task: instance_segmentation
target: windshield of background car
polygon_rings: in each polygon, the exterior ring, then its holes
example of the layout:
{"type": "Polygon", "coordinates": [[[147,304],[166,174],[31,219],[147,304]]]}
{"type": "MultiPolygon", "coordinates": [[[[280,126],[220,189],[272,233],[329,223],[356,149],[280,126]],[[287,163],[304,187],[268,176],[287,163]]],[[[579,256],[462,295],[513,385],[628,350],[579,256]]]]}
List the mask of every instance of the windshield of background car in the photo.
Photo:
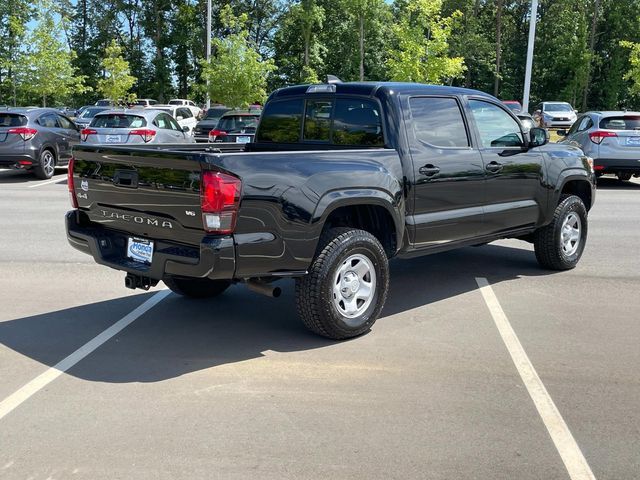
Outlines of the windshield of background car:
{"type": "Polygon", "coordinates": [[[210,108],[209,111],[208,109],[204,118],[207,119],[212,119],[219,118],[225,113],[230,110],[229,109],[223,108],[210,108]]]}
{"type": "Polygon", "coordinates": [[[640,130],[640,116],[615,116],[603,118],[600,122],[600,128],[611,130],[640,130]]]}
{"type": "Polygon", "coordinates": [[[89,126],[96,128],[140,128],[146,126],[146,121],[143,117],[127,114],[105,114],[101,115],[96,115],[89,126]]]}
{"type": "Polygon", "coordinates": [[[96,114],[105,110],[106,109],[96,108],[88,108],[83,111],[78,118],[91,118],[95,117],[96,114]]]}
{"type": "Polygon", "coordinates": [[[223,131],[231,133],[237,131],[249,129],[254,129],[258,126],[259,116],[257,115],[229,115],[221,118],[216,128],[223,131]]]}
{"type": "Polygon", "coordinates": [[[559,104],[545,104],[544,107],[544,111],[547,112],[572,112],[573,110],[571,106],[567,104],[563,104],[557,103],[559,104]]]}
{"type": "Polygon", "coordinates": [[[18,127],[27,125],[28,120],[26,116],[21,115],[12,113],[0,113],[0,127],[18,127]]]}

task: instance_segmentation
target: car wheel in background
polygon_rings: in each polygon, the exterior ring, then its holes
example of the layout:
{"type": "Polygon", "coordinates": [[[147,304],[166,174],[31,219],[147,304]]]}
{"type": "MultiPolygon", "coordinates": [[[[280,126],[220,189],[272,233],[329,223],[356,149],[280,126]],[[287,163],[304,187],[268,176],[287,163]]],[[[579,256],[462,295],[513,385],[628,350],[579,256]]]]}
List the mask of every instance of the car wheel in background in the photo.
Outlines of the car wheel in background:
{"type": "Polygon", "coordinates": [[[553,270],[566,270],[574,268],[577,264],[584,250],[586,242],[588,225],[586,208],[581,199],[574,195],[563,195],[555,210],[552,222],[534,232],[534,245],[536,258],[542,267],[553,270]]]}
{"type": "Polygon", "coordinates": [[[36,177],[40,179],[49,179],[53,177],[55,171],[55,167],[56,161],[54,153],[50,149],[45,149],[40,153],[39,163],[34,169],[33,171],[36,177]]]}
{"type": "Polygon", "coordinates": [[[621,181],[628,181],[632,178],[632,174],[630,173],[618,173],[617,176],[618,180],[621,181]]]}
{"type": "Polygon", "coordinates": [[[377,319],[385,303],[389,284],[389,273],[388,258],[380,242],[371,234],[364,230],[342,227],[327,230],[321,237],[318,253],[307,274],[296,281],[296,301],[298,312],[305,326],[316,334],[333,339],[346,339],[360,335],[368,331],[377,319]]]}

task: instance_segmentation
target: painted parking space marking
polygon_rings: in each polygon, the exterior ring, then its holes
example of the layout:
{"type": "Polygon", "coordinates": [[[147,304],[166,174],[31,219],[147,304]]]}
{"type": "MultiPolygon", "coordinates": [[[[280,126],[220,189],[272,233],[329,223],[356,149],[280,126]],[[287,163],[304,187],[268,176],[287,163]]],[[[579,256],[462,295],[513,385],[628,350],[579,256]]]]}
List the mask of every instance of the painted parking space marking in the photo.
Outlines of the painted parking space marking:
{"type": "Polygon", "coordinates": [[[122,318],[65,358],[26,384],[18,390],[0,402],[0,420],[6,416],[40,390],[45,387],[94,351],[164,299],[171,292],[167,288],[155,294],[122,318]]]}
{"type": "Polygon", "coordinates": [[[33,188],[58,182],[62,182],[66,179],[58,177],[50,180],[26,186],[28,187],[26,188],[33,188]]]}
{"type": "Polygon", "coordinates": [[[475,279],[481,293],[504,343],[537,410],[572,480],[596,480],[582,452],[526,353],[501,306],[494,292],[486,278],[480,277],[475,279]]]}

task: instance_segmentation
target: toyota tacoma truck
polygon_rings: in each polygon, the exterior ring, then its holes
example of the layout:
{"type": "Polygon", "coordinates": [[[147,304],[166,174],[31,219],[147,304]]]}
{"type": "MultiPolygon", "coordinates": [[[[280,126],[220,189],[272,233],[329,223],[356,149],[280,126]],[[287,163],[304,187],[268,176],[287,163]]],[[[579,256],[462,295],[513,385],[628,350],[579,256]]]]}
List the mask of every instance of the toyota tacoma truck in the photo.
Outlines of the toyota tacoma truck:
{"type": "Polygon", "coordinates": [[[412,257],[513,237],[534,243],[537,262],[545,269],[564,270],[577,266],[587,239],[587,215],[596,195],[591,161],[579,148],[549,143],[544,129],[524,129],[515,115],[496,98],[474,90],[406,83],[331,83],[282,88],[271,94],[262,113],[254,141],[250,144],[125,146],[81,145],[75,148],[67,179],[73,209],[65,215],[68,242],[98,263],[125,272],[126,287],[147,289],[162,281],[175,293],[194,298],[219,296],[233,283],[242,283],[259,292],[277,296],[276,279],[295,278],[297,310],[306,327],[318,334],[334,339],[352,338],[369,330],[381,313],[389,287],[389,258],[412,257]]]}

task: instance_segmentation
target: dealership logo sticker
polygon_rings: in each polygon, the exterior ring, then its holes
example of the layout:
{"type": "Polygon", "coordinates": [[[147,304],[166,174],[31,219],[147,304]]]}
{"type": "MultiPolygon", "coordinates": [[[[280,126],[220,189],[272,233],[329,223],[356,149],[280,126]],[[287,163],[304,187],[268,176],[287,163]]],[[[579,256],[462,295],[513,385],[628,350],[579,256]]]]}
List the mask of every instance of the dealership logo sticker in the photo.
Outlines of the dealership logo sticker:
{"type": "Polygon", "coordinates": [[[89,185],[87,180],[82,180],[81,183],[81,189],[86,192],[89,190],[89,185]]]}

